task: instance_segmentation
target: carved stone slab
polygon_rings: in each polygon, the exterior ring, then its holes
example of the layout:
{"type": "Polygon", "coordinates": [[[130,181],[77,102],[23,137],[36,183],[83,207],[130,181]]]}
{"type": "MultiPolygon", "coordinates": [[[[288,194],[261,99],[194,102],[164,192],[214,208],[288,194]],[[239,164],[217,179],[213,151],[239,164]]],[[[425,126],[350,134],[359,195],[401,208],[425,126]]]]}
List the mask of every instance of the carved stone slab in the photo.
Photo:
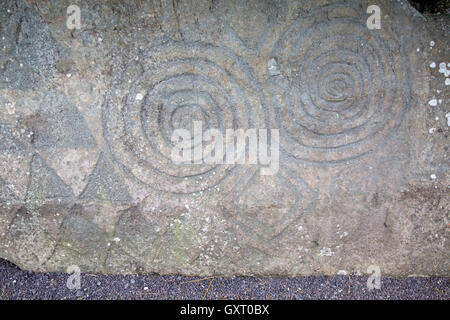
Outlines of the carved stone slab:
{"type": "Polygon", "coordinates": [[[241,1],[179,1],[173,0],[108,2],[76,1],[80,12],[68,12],[69,2],[5,1],[0,4],[1,55],[0,60],[0,256],[28,270],[63,271],[75,264],[84,272],[207,275],[288,275],[365,273],[371,264],[379,267],[383,275],[449,275],[448,123],[448,62],[440,59],[448,58],[448,16],[435,29],[405,1],[241,1]],[[195,122],[202,122],[204,129],[277,129],[279,133],[279,167],[274,175],[261,175],[261,164],[236,164],[176,163],[171,159],[173,130],[181,127],[191,132],[195,122]],[[380,10],[379,28],[368,28],[368,7],[375,4],[380,10]],[[70,28],[70,20],[79,13],[81,28],[70,28]]]}

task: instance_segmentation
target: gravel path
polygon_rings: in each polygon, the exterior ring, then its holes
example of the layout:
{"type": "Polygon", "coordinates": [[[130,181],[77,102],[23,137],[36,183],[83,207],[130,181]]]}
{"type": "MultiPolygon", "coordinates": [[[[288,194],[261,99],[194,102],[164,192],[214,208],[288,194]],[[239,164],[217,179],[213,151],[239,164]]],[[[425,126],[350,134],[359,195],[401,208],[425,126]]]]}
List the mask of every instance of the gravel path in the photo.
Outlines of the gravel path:
{"type": "Polygon", "coordinates": [[[66,285],[68,275],[60,273],[39,273],[22,271],[14,265],[4,260],[0,260],[0,300],[7,299],[165,299],[319,299],[429,299],[450,300],[449,278],[411,278],[401,279],[381,278],[381,289],[369,291],[366,284],[368,276],[299,277],[283,278],[271,277],[255,278],[257,277],[208,278],[169,276],[97,275],[81,274],[81,290],[69,290],[66,285]]]}

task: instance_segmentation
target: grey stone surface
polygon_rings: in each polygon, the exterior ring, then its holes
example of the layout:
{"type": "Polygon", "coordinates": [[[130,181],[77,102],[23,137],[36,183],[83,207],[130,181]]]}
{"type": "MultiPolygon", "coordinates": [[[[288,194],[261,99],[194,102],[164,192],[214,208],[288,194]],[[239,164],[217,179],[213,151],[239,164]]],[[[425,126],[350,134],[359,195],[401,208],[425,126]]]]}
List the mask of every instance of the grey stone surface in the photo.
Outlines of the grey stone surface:
{"type": "Polygon", "coordinates": [[[137,1],[133,2],[57,1],[50,3],[31,1],[2,1],[0,16],[2,43],[0,83],[0,256],[30,271],[66,271],[68,266],[78,265],[83,272],[206,275],[300,275],[365,274],[369,265],[378,265],[385,276],[428,275],[449,276],[448,221],[449,216],[448,135],[448,76],[440,65],[448,56],[448,16],[424,18],[404,1],[377,1],[381,9],[381,30],[369,30],[366,25],[368,1],[137,1]],[[194,120],[202,120],[209,128],[267,128],[280,130],[280,168],[276,175],[262,176],[258,165],[177,165],[170,159],[172,130],[178,127],[190,128],[194,120]],[[73,3],[81,7],[81,30],[66,28],[67,7],[73,3]]]}

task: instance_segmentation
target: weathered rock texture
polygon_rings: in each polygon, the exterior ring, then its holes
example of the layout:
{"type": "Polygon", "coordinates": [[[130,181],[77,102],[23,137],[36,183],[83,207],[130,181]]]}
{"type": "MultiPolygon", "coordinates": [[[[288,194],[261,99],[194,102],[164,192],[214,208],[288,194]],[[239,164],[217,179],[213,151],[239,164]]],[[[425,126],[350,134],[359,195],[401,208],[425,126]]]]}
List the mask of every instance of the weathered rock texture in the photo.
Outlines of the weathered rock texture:
{"type": "Polygon", "coordinates": [[[378,265],[383,275],[449,275],[448,124],[448,91],[443,73],[429,67],[432,60],[448,57],[448,18],[444,17],[429,32],[427,20],[404,1],[188,1],[166,0],[144,1],[2,1],[0,5],[0,256],[28,270],[55,271],[77,264],[83,272],[187,274],[191,275],[272,274],[287,275],[308,274],[365,273],[369,265],[378,265]],[[277,175],[262,176],[257,165],[175,165],[170,158],[172,129],[191,126],[193,120],[201,120],[211,128],[278,128],[280,132],[280,168],[277,175]],[[73,3],[81,7],[81,29],[68,30],[66,8],[73,3]],[[381,6],[381,30],[367,29],[367,6],[374,4],[381,6]],[[436,98],[436,107],[427,103],[436,98]]]}

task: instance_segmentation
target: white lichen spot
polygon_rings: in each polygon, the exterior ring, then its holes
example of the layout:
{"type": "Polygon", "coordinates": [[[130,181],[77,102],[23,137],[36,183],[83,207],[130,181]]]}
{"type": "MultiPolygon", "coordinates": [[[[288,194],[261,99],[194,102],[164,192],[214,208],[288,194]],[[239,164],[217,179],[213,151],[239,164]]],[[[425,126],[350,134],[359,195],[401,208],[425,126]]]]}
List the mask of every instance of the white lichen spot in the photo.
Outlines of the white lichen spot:
{"type": "Polygon", "coordinates": [[[320,250],[319,256],[331,256],[335,253],[333,252],[332,252],[331,248],[325,247],[320,250]]]}
{"type": "Polygon", "coordinates": [[[434,180],[438,177],[434,174],[431,174],[430,177],[433,181],[434,180]]]}
{"type": "Polygon", "coordinates": [[[441,62],[439,65],[439,73],[445,74],[444,75],[445,77],[449,77],[450,75],[450,70],[448,69],[447,68],[447,64],[445,62],[441,62]]]}
{"type": "Polygon", "coordinates": [[[281,74],[281,73],[276,60],[274,59],[276,58],[271,58],[268,63],[268,70],[270,75],[272,76],[276,76],[281,74]]]}
{"type": "Polygon", "coordinates": [[[137,93],[139,94],[136,94],[135,100],[138,101],[142,100],[143,99],[143,95],[141,93],[137,93]]]}
{"type": "Polygon", "coordinates": [[[433,61],[430,65],[430,68],[435,68],[436,67],[436,63],[434,62],[433,61]]]}
{"type": "Polygon", "coordinates": [[[450,78],[446,78],[445,83],[446,86],[450,85],[450,78]]]}
{"type": "Polygon", "coordinates": [[[445,116],[447,119],[447,125],[450,126],[450,112],[445,115],[445,116]]]}
{"type": "Polygon", "coordinates": [[[435,99],[433,99],[428,102],[429,105],[435,107],[433,106],[437,106],[437,100],[435,99]]]}
{"type": "Polygon", "coordinates": [[[120,242],[120,238],[116,237],[112,240],[117,243],[120,242]]]}
{"type": "Polygon", "coordinates": [[[429,131],[430,134],[433,134],[435,132],[436,128],[430,128],[429,131]]]}
{"type": "Polygon", "coordinates": [[[430,41],[430,47],[434,47],[435,43],[434,41],[430,41]]]}
{"type": "Polygon", "coordinates": [[[344,270],[339,270],[337,273],[337,275],[345,275],[343,276],[347,275],[347,272],[344,270]]]}

